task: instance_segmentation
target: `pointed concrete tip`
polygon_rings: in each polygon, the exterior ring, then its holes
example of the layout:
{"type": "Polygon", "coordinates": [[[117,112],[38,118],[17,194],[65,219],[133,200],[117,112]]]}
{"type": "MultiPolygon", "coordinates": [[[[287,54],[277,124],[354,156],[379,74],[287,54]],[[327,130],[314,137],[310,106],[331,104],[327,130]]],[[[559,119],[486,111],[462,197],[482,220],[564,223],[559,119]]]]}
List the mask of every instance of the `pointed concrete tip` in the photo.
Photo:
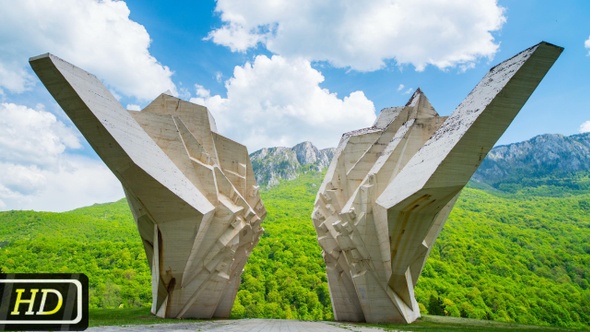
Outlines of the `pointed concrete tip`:
{"type": "Polygon", "coordinates": [[[54,56],[50,53],[45,53],[40,55],[34,56],[29,58],[29,62],[33,62],[33,61],[45,58],[51,57],[54,56]]]}
{"type": "Polygon", "coordinates": [[[522,54],[527,53],[536,52],[534,51],[542,50],[542,52],[549,52],[549,60],[553,63],[560,56],[564,49],[563,47],[550,43],[543,41],[540,42],[518,53],[512,57],[490,68],[489,72],[493,72],[498,66],[502,65],[510,60],[521,56],[522,54]]]}
{"type": "Polygon", "coordinates": [[[408,102],[404,107],[415,107],[417,112],[414,117],[418,118],[427,117],[434,117],[438,116],[438,114],[424,93],[419,87],[412,96],[408,102]]]}
{"type": "Polygon", "coordinates": [[[412,95],[408,101],[405,106],[409,106],[416,102],[421,96],[425,96],[423,92],[419,86],[414,93],[412,95]]]}
{"type": "Polygon", "coordinates": [[[562,50],[565,48],[545,41],[541,41],[538,45],[544,45],[554,47],[562,50]]]}

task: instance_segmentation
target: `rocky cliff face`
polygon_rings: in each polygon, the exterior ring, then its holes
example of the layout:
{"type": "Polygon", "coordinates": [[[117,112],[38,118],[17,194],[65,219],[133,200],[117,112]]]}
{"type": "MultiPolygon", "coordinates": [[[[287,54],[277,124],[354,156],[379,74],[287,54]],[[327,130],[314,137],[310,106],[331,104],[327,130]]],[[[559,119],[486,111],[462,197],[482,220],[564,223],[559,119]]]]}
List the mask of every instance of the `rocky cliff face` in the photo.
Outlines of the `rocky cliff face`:
{"type": "Polygon", "coordinates": [[[299,174],[311,171],[321,171],[329,166],[334,154],[335,148],[330,148],[319,150],[310,142],[302,142],[291,148],[283,147],[264,148],[260,150],[253,152],[250,157],[257,182],[261,187],[271,187],[279,183],[281,179],[291,180],[296,178],[299,174]]]}
{"type": "Polygon", "coordinates": [[[496,147],[492,149],[472,178],[472,181],[486,183],[496,187],[499,182],[517,182],[523,178],[561,177],[590,170],[590,133],[568,136],[553,134],[546,134],[537,136],[527,141],[496,147]]]}

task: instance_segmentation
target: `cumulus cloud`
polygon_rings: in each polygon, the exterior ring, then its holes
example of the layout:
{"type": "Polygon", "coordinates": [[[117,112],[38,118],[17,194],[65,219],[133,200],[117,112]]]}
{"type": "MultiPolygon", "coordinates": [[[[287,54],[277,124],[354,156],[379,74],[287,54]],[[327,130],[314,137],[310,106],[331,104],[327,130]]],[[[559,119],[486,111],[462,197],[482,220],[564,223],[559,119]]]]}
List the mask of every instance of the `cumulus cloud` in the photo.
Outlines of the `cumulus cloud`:
{"type": "Polygon", "coordinates": [[[360,71],[372,71],[385,67],[388,60],[394,59],[398,64],[411,64],[421,72],[428,64],[442,69],[457,66],[462,70],[472,67],[474,62],[483,57],[492,58],[498,48],[492,33],[499,30],[505,21],[503,8],[497,5],[497,0],[452,0],[442,1],[420,0],[379,0],[368,2],[349,0],[316,1],[312,0],[292,1],[258,0],[218,0],[216,10],[220,15],[223,25],[209,34],[208,38],[218,44],[227,46],[233,51],[243,51],[261,44],[273,53],[288,57],[303,57],[312,61],[327,61],[338,67],[348,67],[360,71]]]}
{"type": "Polygon", "coordinates": [[[588,54],[590,57],[590,36],[585,42],[584,44],[586,49],[587,48],[589,50],[588,54]]]}
{"type": "Polygon", "coordinates": [[[55,163],[58,156],[64,152],[66,148],[76,149],[81,147],[80,142],[75,132],[71,128],[67,128],[64,124],[58,121],[54,115],[41,109],[42,110],[35,110],[24,106],[11,103],[0,103],[0,126],[3,130],[0,133],[0,148],[3,152],[0,156],[0,160],[5,161],[13,160],[35,165],[45,165],[55,163]]]}
{"type": "Polygon", "coordinates": [[[149,52],[150,36],[143,26],[129,19],[129,10],[124,1],[104,0],[48,0],[44,1],[28,0],[12,1],[0,0],[1,7],[0,18],[0,88],[13,93],[18,93],[28,90],[35,82],[27,62],[29,57],[49,52],[75,64],[104,79],[107,84],[118,93],[144,100],[150,100],[167,89],[176,94],[176,88],[171,79],[172,71],[158,62],[149,52]]]}
{"type": "Polygon", "coordinates": [[[121,186],[110,170],[102,163],[90,158],[72,155],[63,155],[57,165],[53,165],[52,169],[42,168],[33,165],[19,165],[10,163],[0,162],[0,167],[3,171],[0,175],[0,210],[26,210],[65,211],[99,202],[108,202],[118,200],[124,196],[121,186]]]}
{"type": "Polygon", "coordinates": [[[262,55],[256,57],[254,61],[234,68],[233,77],[226,81],[227,98],[211,94],[205,87],[196,85],[196,98],[192,98],[191,102],[207,106],[217,120],[218,129],[222,134],[248,146],[250,152],[262,147],[277,146],[292,146],[303,141],[311,141],[320,148],[336,146],[343,132],[370,126],[375,119],[375,111],[373,103],[360,91],[356,91],[342,98],[318,85],[325,79],[321,73],[312,68],[309,61],[301,59],[288,59],[275,55],[270,58],[262,55]]]}
{"type": "Polygon", "coordinates": [[[581,133],[585,133],[590,132],[590,121],[585,121],[580,125],[579,132],[581,133]]]}
{"type": "Polygon", "coordinates": [[[0,103],[0,110],[0,145],[0,203],[0,209],[26,209],[62,211],[101,201],[113,201],[124,196],[117,180],[103,163],[91,158],[68,153],[82,147],[79,137],[76,131],[61,122],[52,114],[43,110],[39,105],[36,109],[10,103],[0,103]]]}

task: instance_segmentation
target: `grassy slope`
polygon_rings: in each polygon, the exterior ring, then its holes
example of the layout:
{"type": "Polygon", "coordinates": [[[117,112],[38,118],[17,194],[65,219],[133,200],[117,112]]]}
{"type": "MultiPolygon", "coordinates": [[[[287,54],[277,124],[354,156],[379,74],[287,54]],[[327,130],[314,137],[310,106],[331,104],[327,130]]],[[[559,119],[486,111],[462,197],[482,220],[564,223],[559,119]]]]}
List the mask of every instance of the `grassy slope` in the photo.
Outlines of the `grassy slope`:
{"type": "Polygon", "coordinates": [[[58,213],[27,211],[9,211],[0,213],[0,268],[6,273],[46,272],[50,273],[65,272],[85,273],[89,278],[90,299],[90,308],[101,307],[107,308],[140,306],[151,302],[150,275],[144,251],[130,212],[125,199],[114,203],[95,205],[68,212],[58,213]]]}
{"type": "MultiPolygon", "coordinates": [[[[467,189],[463,193],[433,250],[417,286],[416,294],[423,307],[431,313],[532,324],[578,327],[590,326],[590,243],[590,194],[560,197],[498,197],[476,189],[467,189]]],[[[84,272],[91,278],[91,308],[139,307],[150,303],[150,275],[138,235],[125,202],[97,205],[63,213],[12,211],[0,213],[0,266],[4,272],[84,272]]],[[[325,274],[321,254],[310,219],[314,196],[321,179],[318,174],[308,174],[297,180],[287,182],[262,194],[269,213],[264,225],[265,234],[252,254],[242,277],[242,284],[232,313],[234,317],[261,317],[315,319],[331,319],[331,314],[325,274]]],[[[92,310],[94,317],[100,317],[104,310],[92,310]]]]}

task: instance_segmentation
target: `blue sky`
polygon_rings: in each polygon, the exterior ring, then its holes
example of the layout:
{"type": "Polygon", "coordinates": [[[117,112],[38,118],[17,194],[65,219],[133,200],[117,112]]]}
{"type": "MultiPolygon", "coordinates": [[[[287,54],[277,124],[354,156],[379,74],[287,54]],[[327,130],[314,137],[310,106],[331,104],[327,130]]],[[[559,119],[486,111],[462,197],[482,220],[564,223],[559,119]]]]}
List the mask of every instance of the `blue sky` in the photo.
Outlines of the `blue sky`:
{"type": "Polygon", "coordinates": [[[311,141],[320,148],[336,146],[342,132],[369,126],[382,108],[405,104],[415,89],[420,86],[440,115],[449,115],[492,66],[543,40],[564,47],[563,53],[498,144],[505,144],[525,140],[544,133],[574,134],[590,130],[590,19],[590,2],[586,0],[553,1],[545,0],[480,1],[464,0],[285,1],[269,0],[170,1],[142,0],[114,1],[72,0],[0,0],[0,135],[0,210],[27,209],[60,211],[94,203],[115,200],[123,196],[119,183],[95,154],[28,67],[27,60],[30,56],[50,52],[98,76],[127,109],[140,109],[165,90],[183,99],[206,105],[215,117],[220,133],[247,145],[250,151],[269,146],[292,146],[304,140],[311,141]]]}

